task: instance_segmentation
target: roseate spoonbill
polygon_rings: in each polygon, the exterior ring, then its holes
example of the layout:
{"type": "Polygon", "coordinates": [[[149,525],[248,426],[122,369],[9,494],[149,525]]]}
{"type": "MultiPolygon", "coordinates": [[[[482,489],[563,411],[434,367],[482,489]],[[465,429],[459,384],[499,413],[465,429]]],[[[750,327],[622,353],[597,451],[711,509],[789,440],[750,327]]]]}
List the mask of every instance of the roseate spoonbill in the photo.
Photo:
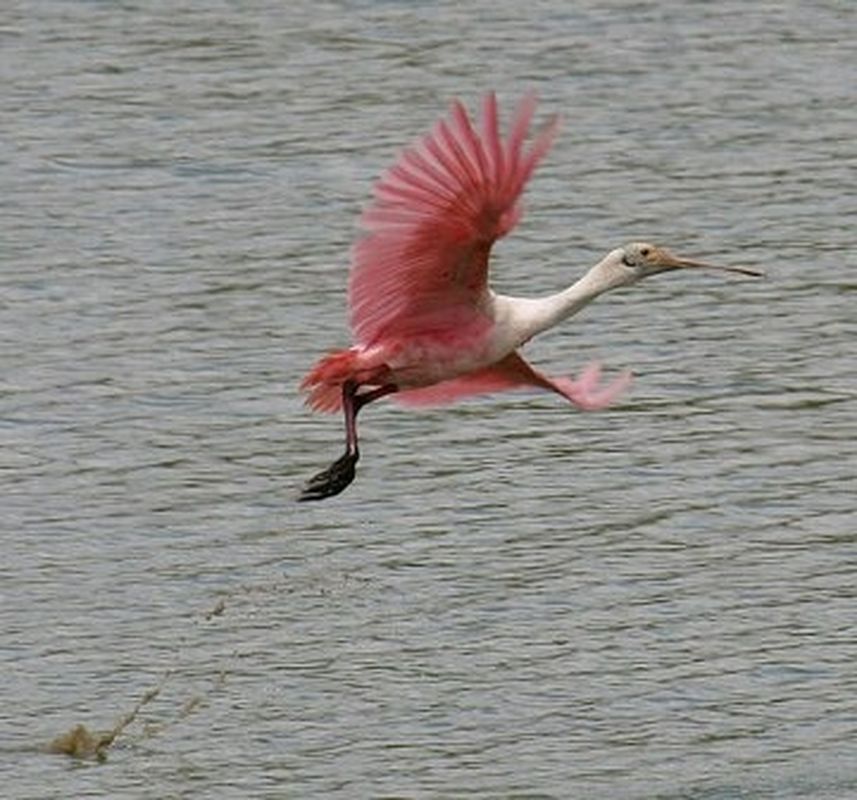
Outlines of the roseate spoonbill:
{"type": "Polygon", "coordinates": [[[454,101],[448,119],[439,121],[430,135],[403,153],[374,186],[374,201],[360,219],[366,232],[353,249],[348,295],[354,347],[324,355],[301,382],[311,408],[325,412],[344,411],[347,450],[337,461],[308,481],[299,500],[317,500],[338,494],[352,482],[359,455],[356,419],[361,407],[391,393],[402,403],[419,406],[446,403],[474,394],[521,387],[535,387],[558,393],[583,411],[606,408],[628,385],[631,376],[625,372],[605,386],[600,383],[600,366],[590,363],[576,380],[543,375],[524,360],[519,350],[529,339],[575,313],[600,294],[662,272],[683,269],[714,269],[757,276],[761,273],[742,267],[721,267],[675,256],[670,251],[648,243],[632,243],[615,249],[568,288],[550,296],[532,299],[495,294],[488,285],[489,254],[493,243],[513,229],[521,215],[520,197],[529,178],[549,149],[559,124],[555,116],[524,146],[536,103],[532,93],[520,101],[507,138],[500,137],[496,96],[490,92],[483,101],[481,133],[473,126],[463,105],[454,101]]]}

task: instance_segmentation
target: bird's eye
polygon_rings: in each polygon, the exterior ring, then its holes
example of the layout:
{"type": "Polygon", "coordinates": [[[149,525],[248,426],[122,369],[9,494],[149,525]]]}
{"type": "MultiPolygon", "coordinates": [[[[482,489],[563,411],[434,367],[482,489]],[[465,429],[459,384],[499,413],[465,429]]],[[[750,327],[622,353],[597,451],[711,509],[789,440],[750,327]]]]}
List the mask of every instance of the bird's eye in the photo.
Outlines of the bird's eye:
{"type": "Polygon", "coordinates": [[[645,247],[640,250],[641,257],[642,255],[644,258],[649,256],[650,254],[650,249],[646,247],[645,247]]]}

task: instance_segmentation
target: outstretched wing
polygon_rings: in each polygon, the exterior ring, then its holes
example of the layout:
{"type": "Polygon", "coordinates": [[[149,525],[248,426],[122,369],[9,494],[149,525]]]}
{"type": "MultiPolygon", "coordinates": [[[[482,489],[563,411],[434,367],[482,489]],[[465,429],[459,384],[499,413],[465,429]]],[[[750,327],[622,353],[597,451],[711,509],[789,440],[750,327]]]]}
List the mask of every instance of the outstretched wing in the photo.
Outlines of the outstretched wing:
{"type": "Polygon", "coordinates": [[[422,142],[402,153],[396,163],[376,182],[374,202],[365,210],[361,221],[367,232],[355,245],[349,284],[350,321],[355,341],[369,346],[387,337],[410,335],[422,329],[433,330],[447,318],[455,326],[463,313],[473,314],[487,285],[488,258],[493,242],[512,230],[521,214],[519,200],[527,180],[550,147],[559,123],[554,117],[528,148],[523,147],[537,102],[531,93],[520,102],[507,139],[500,138],[496,98],[492,92],[484,100],[481,133],[474,128],[461,102],[454,102],[448,120],[441,120],[422,142]]]}
{"type": "Polygon", "coordinates": [[[533,368],[519,353],[514,352],[500,361],[483,369],[429,386],[401,391],[395,394],[393,399],[405,405],[425,407],[451,403],[469,396],[524,387],[533,387],[552,391],[564,397],[581,410],[590,411],[606,408],[627,389],[631,382],[631,374],[627,372],[621,374],[606,386],[601,384],[601,367],[595,362],[588,364],[576,380],[565,377],[550,377],[533,368]]]}

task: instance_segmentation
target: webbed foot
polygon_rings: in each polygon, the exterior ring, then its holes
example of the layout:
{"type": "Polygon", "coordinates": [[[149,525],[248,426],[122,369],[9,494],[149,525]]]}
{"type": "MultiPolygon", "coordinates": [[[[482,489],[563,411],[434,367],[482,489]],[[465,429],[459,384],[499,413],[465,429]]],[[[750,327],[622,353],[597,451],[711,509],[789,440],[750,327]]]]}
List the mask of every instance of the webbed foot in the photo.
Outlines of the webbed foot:
{"type": "Polygon", "coordinates": [[[298,500],[303,501],[321,500],[339,494],[354,480],[356,463],[359,459],[359,452],[347,452],[327,468],[318,473],[307,482],[298,500]]]}

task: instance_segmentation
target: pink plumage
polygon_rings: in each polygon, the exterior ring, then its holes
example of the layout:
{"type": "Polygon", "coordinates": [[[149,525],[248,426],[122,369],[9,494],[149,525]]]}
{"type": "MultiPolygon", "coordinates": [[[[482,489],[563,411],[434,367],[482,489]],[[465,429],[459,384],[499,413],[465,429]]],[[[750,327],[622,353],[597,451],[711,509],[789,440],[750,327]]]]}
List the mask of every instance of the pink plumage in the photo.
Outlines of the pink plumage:
{"type": "Polygon", "coordinates": [[[308,403],[317,411],[336,412],[341,406],[341,386],[350,378],[362,385],[377,383],[366,375],[394,380],[404,404],[446,403],[471,394],[524,385],[524,381],[503,376],[501,367],[476,370],[467,378],[469,362],[478,361],[488,346],[494,322],[484,308],[488,284],[489,254],[494,241],[510,232],[521,216],[520,198],[529,177],[550,147],[559,123],[554,116],[527,149],[523,146],[535,109],[535,96],[527,95],[519,105],[507,139],[501,139],[496,98],[492,92],[484,99],[481,135],[474,127],[460,101],[453,104],[449,120],[442,120],[417,146],[407,149],[375,185],[375,200],[360,218],[366,232],[354,246],[349,286],[350,321],[356,347],[325,356],[304,379],[301,387],[309,391],[308,403]],[[435,386],[434,391],[408,393],[414,387],[435,386]]]}
{"type": "MultiPolygon", "coordinates": [[[[653,245],[636,242],[614,250],[567,289],[540,299],[518,298],[495,294],[488,285],[489,256],[493,243],[513,229],[521,215],[520,197],[537,164],[549,151],[559,123],[554,116],[530,139],[529,130],[537,102],[531,93],[519,103],[506,137],[501,136],[496,99],[492,92],[483,101],[481,129],[475,128],[461,102],[454,102],[448,118],[440,121],[429,135],[403,153],[375,185],[374,200],[361,216],[364,233],[354,246],[348,291],[353,347],[324,356],[301,383],[314,410],[326,412],[345,411],[346,453],[307,484],[301,499],[321,499],[342,491],[352,480],[359,453],[355,419],[361,407],[388,394],[406,405],[423,406],[452,402],[476,394],[530,386],[557,393],[582,410],[603,409],[627,388],[631,374],[625,373],[606,386],[600,385],[600,367],[591,363],[577,379],[545,376],[526,362],[519,350],[529,339],[577,311],[601,293],[664,271],[712,266],[681,258],[653,245]]],[[[746,268],[719,267],[728,271],[756,274],[746,268]]]]}
{"type": "Polygon", "coordinates": [[[559,122],[554,118],[526,152],[522,144],[535,108],[535,98],[530,94],[520,103],[508,142],[500,138],[494,93],[487,95],[483,107],[483,130],[480,137],[460,102],[453,103],[449,122],[442,120],[421,143],[403,152],[375,186],[375,202],[366,209],[361,220],[367,232],[355,245],[349,284],[350,321],[355,341],[368,347],[390,338],[412,335],[421,328],[450,327],[462,313],[472,315],[487,287],[488,259],[492,243],[513,229],[520,215],[519,199],[528,178],[550,147],[559,122]]]}

